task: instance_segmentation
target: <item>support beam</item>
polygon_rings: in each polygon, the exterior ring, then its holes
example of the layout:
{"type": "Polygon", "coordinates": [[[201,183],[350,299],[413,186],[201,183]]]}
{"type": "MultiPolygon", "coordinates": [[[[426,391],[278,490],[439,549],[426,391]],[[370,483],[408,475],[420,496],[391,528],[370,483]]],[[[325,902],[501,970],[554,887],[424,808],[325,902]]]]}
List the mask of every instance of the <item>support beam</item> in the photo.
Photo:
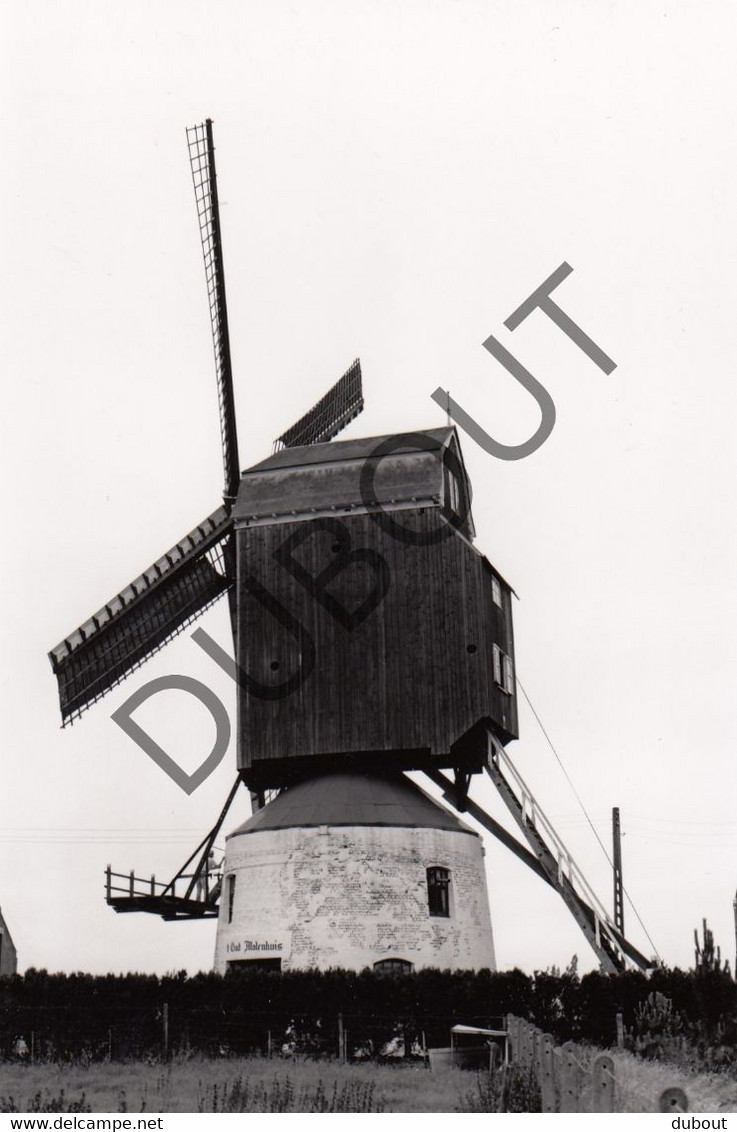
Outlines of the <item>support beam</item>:
{"type": "Polygon", "coordinates": [[[455,805],[459,812],[466,812],[468,797],[468,792],[471,780],[471,772],[464,768],[455,767],[454,771],[455,791],[455,805]]]}
{"type": "Polygon", "coordinates": [[[458,812],[467,813],[493,835],[542,879],[548,884],[551,883],[545,871],[535,856],[523,845],[519,842],[502,826],[489,815],[473,800],[466,796],[463,806],[457,805],[457,793],[452,781],[436,769],[425,769],[424,773],[437,785],[443,789],[445,798],[458,812]]]}
{"type": "Polygon", "coordinates": [[[495,736],[488,730],[487,760],[484,767],[530,847],[526,848],[467,795],[463,779],[456,776],[456,784],[438,770],[425,768],[424,773],[443,790],[445,799],[460,813],[467,813],[505,845],[537,875],[558,892],[584,934],[599,960],[602,971],[611,974],[625,969],[625,956],[643,971],[651,967],[650,961],[624,937],[623,931],[610,917],[590,887],[557,833],[495,736]],[[509,782],[502,767],[509,773],[509,782]]]}
{"type": "Polygon", "coordinates": [[[535,825],[536,804],[531,796],[520,801],[502,773],[494,756],[488,759],[485,769],[499,792],[505,804],[527,840],[550,883],[560,895],[596,954],[603,972],[614,973],[625,968],[617,945],[613,947],[602,930],[601,922],[592,909],[579,898],[570,881],[561,868],[561,859],[556,859],[535,825]]]}
{"type": "Polygon", "coordinates": [[[230,791],[216,823],[168,884],[157,884],[154,876],[137,886],[137,879],[132,872],[128,875],[113,873],[109,864],[106,870],[106,902],[118,913],[144,912],[161,916],[165,920],[185,920],[212,918],[219,914],[218,901],[220,885],[216,884],[211,890],[205,889],[205,899],[200,899],[192,895],[196,883],[206,869],[209,855],[241,781],[239,776],[230,791]],[[184,896],[176,895],[176,882],[181,879],[190,879],[184,896]],[[187,870],[199,853],[199,860],[193,874],[188,874],[187,870]],[[121,879],[128,881],[124,890],[117,882],[121,879]]]}
{"type": "Polygon", "coordinates": [[[165,896],[170,888],[173,894],[175,881],[183,875],[185,871],[201,850],[201,855],[199,861],[185,893],[185,900],[190,898],[197,881],[205,868],[209,854],[241,782],[239,775],[230,791],[216,823],[207,835],[190,856],[172,880],[165,891],[165,896]]]}
{"type": "Polygon", "coordinates": [[[649,970],[652,963],[624,937],[608,915],[570,854],[494,734],[488,730],[488,754],[485,769],[497,786],[505,802],[549,877],[551,883],[563,898],[599,958],[604,971],[623,970],[625,956],[629,957],[641,970],[649,970]],[[516,793],[502,772],[502,765],[516,784],[516,793]],[[554,853],[548,845],[546,837],[554,848],[554,853]]]}

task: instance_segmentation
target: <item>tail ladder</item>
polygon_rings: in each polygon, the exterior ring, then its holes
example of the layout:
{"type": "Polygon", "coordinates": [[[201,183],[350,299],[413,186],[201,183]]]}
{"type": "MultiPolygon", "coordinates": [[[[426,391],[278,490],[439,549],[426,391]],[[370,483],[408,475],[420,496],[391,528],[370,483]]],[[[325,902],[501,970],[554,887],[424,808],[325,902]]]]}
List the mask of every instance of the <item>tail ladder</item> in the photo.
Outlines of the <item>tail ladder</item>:
{"type": "Polygon", "coordinates": [[[613,973],[624,968],[624,956],[620,943],[613,933],[616,929],[532,793],[494,735],[488,731],[488,751],[485,769],[541,865],[551,884],[561,896],[597,955],[603,971],[613,973]]]}
{"type": "Polygon", "coordinates": [[[433,781],[444,788],[446,798],[461,812],[468,812],[499,839],[559,893],[599,959],[602,972],[613,973],[624,970],[626,957],[644,971],[651,967],[650,961],[624,937],[606,911],[531,791],[494,734],[487,728],[487,748],[484,768],[498,791],[532,851],[528,850],[506,831],[477,804],[467,797],[441,772],[434,770],[426,771],[433,781]]]}

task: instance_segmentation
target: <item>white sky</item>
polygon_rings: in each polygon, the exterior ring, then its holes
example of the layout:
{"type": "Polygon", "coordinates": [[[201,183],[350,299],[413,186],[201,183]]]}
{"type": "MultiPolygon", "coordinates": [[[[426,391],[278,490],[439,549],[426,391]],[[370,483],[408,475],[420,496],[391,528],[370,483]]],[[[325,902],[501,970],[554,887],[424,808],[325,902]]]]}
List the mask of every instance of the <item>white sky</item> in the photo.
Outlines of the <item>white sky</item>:
{"type": "MultiPolygon", "coordinates": [[[[203,679],[234,709],[231,683],[185,635],[64,732],[46,651],[219,504],[221,461],[209,326],[184,127],[214,118],[242,464],[268,455],[272,439],[317,400],[356,355],[362,357],[366,410],[343,436],[432,427],[445,421],[429,394],[441,384],[498,439],[516,444],[534,432],[540,415],[530,399],[480,345],[492,333],[551,391],[559,416],[553,435],[535,455],[514,464],[495,460],[461,437],[473,484],[477,543],[514,586],[518,672],[608,847],[611,806],[621,807],[625,880],[656,946],[669,964],[691,963],[693,929],[705,915],[725,953],[732,955],[735,869],[735,569],[735,274],[737,195],[733,128],[735,8],[723,3],[478,3],[471,0],[121,3],[74,1],[8,7],[2,53],[3,512],[4,516],[0,901],[26,968],[159,971],[211,966],[214,924],[169,925],[145,916],[117,917],[103,904],[103,867],[170,875],[213,821],[235,773],[232,757],[189,799],[110,720],[111,711],[153,676],[182,673],[203,679]],[[555,298],[618,364],[607,378],[540,313],[510,334],[502,320],[565,259],[575,268],[555,298]]],[[[496,842],[486,849],[499,966],[531,969],[594,959],[563,903],[496,842]]],[[[520,740],[509,751],[606,904],[611,904],[611,873],[558,766],[523,704],[520,740]]],[[[211,748],[210,727],[182,697],[151,715],[160,743],[192,769],[211,748]]],[[[226,647],[230,642],[224,603],[200,622],[226,647]]],[[[479,780],[473,793],[504,821],[502,802],[479,780]]],[[[648,954],[652,950],[627,907],[627,932],[648,954]]],[[[245,790],[230,825],[248,813],[245,790]]]]}

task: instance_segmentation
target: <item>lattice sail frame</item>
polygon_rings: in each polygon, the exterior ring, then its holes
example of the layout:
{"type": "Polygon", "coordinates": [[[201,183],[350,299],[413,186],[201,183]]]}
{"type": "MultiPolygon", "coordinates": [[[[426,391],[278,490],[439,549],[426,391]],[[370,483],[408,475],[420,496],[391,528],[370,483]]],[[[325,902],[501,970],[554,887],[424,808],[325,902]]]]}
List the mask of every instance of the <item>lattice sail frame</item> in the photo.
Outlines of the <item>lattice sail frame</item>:
{"type": "Polygon", "coordinates": [[[349,368],[321,400],[316,403],[304,416],[282,434],[274,443],[274,451],[329,441],[363,410],[362,378],[360,360],[356,358],[349,368]]]}
{"type": "MultiPolygon", "coordinates": [[[[63,725],[73,721],[196,619],[225,592],[234,595],[235,553],[230,515],[240,481],[240,475],[212,125],[211,119],[186,131],[206,279],[217,381],[225,485],[224,504],[108,603],[48,653],[57,680],[63,725]]],[[[275,443],[275,448],[311,444],[331,439],[363,409],[360,362],[357,358],[328,393],[275,443]]]]}
{"type": "Polygon", "coordinates": [[[186,129],[187,142],[195,196],[200,237],[204,261],[217,381],[226,499],[232,501],[237,493],[240,475],[225,287],[212,125],[212,121],[208,118],[205,123],[186,129]]]}
{"type": "Polygon", "coordinates": [[[83,624],[50,651],[49,656],[57,680],[63,725],[73,721],[183,630],[233,586],[228,552],[232,526],[228,509],[221,507],[206,519],[83,624]]]}

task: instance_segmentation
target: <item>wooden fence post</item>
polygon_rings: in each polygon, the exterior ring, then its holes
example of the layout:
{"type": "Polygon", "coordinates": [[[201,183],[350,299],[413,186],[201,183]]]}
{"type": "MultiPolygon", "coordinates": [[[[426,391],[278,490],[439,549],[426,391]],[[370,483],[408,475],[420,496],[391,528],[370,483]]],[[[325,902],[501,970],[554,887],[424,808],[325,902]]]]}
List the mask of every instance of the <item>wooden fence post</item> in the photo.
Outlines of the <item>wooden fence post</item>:
{"type": "Polygon", "coordinates": [[[162,1041],[164,1058],[168,1060],[169,1050],[169,1006],[168,1002],[164,1002],[162,1009],[162,1041]]]}
{"type": "Polygon", "coordinates": [[[542,1087],[543,1070],[542,1033],[535,1028],[533,1031],[533,1064],[538,1084],[542,1087]]]}
{"type": "Polygon", "coordinates": [[[533,1057],[533,1043],[532,1030],[529,1024],[524,1019],[521,1023],[523,1054],[523,1063],[525,1067],[529,1067],[532,1063],[533,1057]]]}
{"type": "Polygon", "coordinates": [[[612,1057],[602,1053],[593,1060],[591,1073],[593,1090],[593,1112],[614,1112],[614,1063],[612,1057]]]}
{"type": "Polygon", "coordinates": [[[520,1064],[523,1062],[523,1045],[524,1039],[521,1019],[514,1017],[514,1030],[516,1042],[514,1050],[514,1061],[520,1064]]]}
{"type": "Polygon", "coordinates": [[[506,1019],[507,1039],[507,1049],[509,1061],[517,1061],[519,1058],[519,1020],[513,1015],[508,1015],[506,1019]]]}
{"type": "Polygon", "coordinates": [[[659,1112],[689,1112],[687,1095],[683,1090],[677,1087],[672,1087],[663,1091],[659,1099],[659,1112]]]}
{"type": "Polygon", "coordinates": [[[580,1098],[583,1073],[582,1067],[574,1055],[574,1045],[569,1040],[561,1048],[560,1102],[560,1112],[579,1112],[580,1098]]]}
{"type": "Polygon", "coordinates": [[[558,1111],[558,1101],[554,1070],[555,1060],[554,1038],[548,1034],[543,1034],[541,1040],[541,1055],[542,1053],[540,1080],[542,1107],[542,1113],[553,1113],[558,1111]]]}
{"type": "MultiPolygon", "coordinates": [[[[543,1112],[576,1112],[611,1113],[615,1111],[616,1091],[615,1062],[610,1055],[601,1053],[593,1061],[586,1071],[575,1055],[576,1046],[570,1041],[557,1048],[551,1035],[542,1033],[537,1027],[513,1015],[508,1015],[506,1019],[508,1042],[512,1063],[533,1070],[541,1091],[541,1108],[543,1112]],[[584,1093],[588,1093],[589,1083],[592,1091],[591,1101],[584,1102],[584,1093]]],[[[689,1112],[688,1096],[681,1088],[673,1087],[663,1091],[658,1099],[659,1112],[689,1112]]],[[[500,1111],[505,1111],[503,1096],[500,1111]]],[[[502,1093],[506,1082],[502,1077],[502,1093]]]]}

